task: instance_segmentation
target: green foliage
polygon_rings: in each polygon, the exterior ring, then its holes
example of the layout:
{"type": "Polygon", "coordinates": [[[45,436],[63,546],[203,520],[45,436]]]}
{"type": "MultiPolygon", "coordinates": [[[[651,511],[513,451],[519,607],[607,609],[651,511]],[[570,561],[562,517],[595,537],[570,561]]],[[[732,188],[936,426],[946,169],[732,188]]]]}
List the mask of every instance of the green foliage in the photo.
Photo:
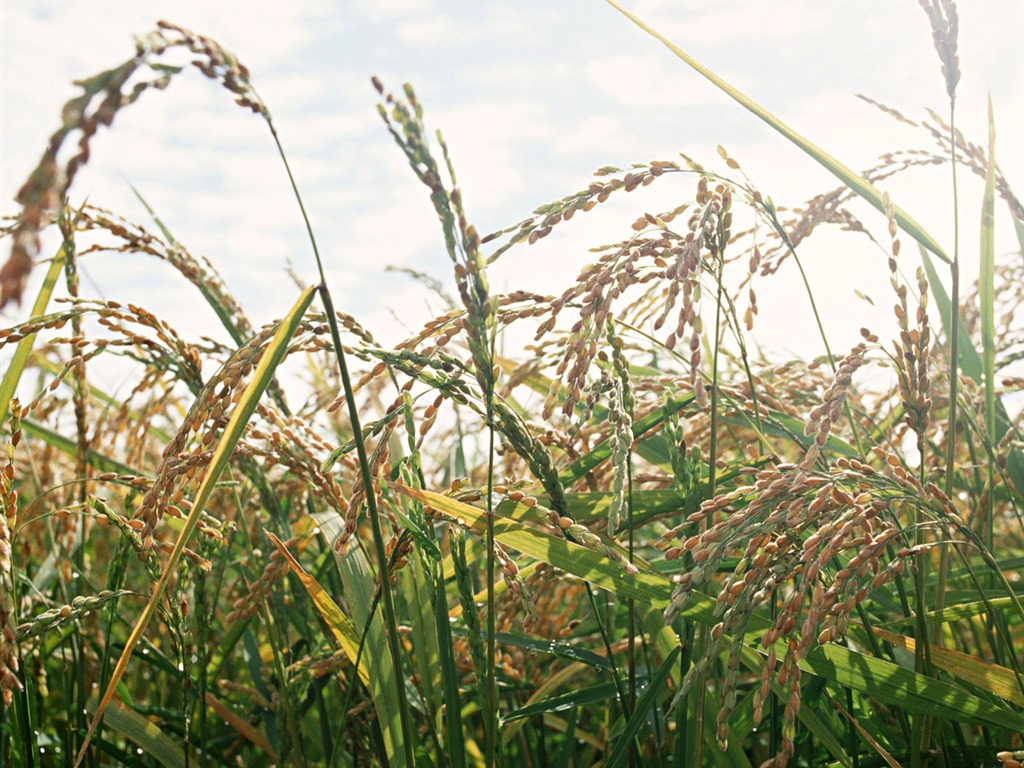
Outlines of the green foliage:
{"type": "MultiPolygon", "coordinates": [[[[997,192],[1021,228],[1021,207],[997,169],[991,136],[986,154],[937,117],[951,160],[985,177],[980,282],[960,296],[958,261],[876,187],[894,167],[855,174],[631,16],[704,76],[801,147],[844,182],[834,199],[867,198],[887,219],[896,340],[888,344],[869,331],[850,353],[780,365],[747,352],[757,309],[752,279],[771,276],[783,260],[813,257],[806,236],[821,224],[850,223],[849,212],[814,204],[786,220],[720,147],[721,174],[687,158],[602,168],[587,188],[542,206],[512,227],[481,237],[474,228],[446,147],[409,85],[396,98],[375,79],[387,128],[428,192],[452,263],[459,304],[393,349],[381,347],[356,319],[336,310],[310,228],[318,278],[281,321],[255,329],[209,263],[195,259],[155,215],[156,234],[87,204],[58,211],[95,132],[136,99],[182,72],[162,60],[168,48],[186,47],[199,67],[276,130],[243,65],[214,41],[168,24],[140,41],[134,58],[81,85],[24,193],[3,275],[3,301],[20,297],[37,250],[39,229],[56,213],[64,240],[25,322],[0,331],[4,453],[0,483],[0,765],[401,765],[925,765],[970,765],[1024,747],[1022,425],[1009,372],[1024,347],[1022,262],[999,263],[991,243],[997,192]],[[559,296],[492,292],[486,269],[609,199],[668,177],[693,181],[693,194],[670,211],[642,213],[625,240],[607,246],[559,296]],[[231,342],[187,339],[137,304],[79,296],[77,240],[88,232],[106,248],[154,256],[174,266],[212,309],[231,342]],[[97,386],[98,373],[124,359],[133,362],[131,388],[119,398],[97,386]],[[920,244],[923,264],[909,286],[903,278],[900,231],[920,244]],[[505,358],[496,354],[498,339],[525,324],[536,343],[505,358]],[[892,367],[890,388],[861,384],[861,369],[871,361],[892,367]],[[62,173],[53,173],[61,144],[76,126],[85,136],[62,173]],[[733,219],[742,209],[760,228],[734,234],[733,219]],[[50,309],[62,271],[71,301],[50,309]],[[952,271],[950,294],[928,251],[952,271]],[[944,337],[932,339],[930,305],[944,337]]],[[[955,7],[948,1],[927,6],[951,101],[958,81],[955,7]]]]}

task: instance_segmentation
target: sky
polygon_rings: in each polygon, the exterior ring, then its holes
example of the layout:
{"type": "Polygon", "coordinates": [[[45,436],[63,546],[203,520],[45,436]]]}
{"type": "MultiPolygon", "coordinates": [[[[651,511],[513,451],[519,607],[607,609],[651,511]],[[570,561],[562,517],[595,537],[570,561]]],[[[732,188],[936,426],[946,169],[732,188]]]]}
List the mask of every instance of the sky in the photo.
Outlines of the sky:
{"type": "MultiPolygon", "coordinates": [[[[62,104],[76,93],[71,81],[117,65],[133,54],[133,38],[165,19],[214,38],[244,61],[272,114],[317,234],[335,304],[387,341],[396,341],[442,309],[415,281],[386,268],[415,268],[452,286],[451,267],[425,188],[416,180],[376,114],[373,74],[394,91],[411,81],[424,107],[428,128],[441,130],[450,148],[470,219],[482,233],[520,222],[537,206],[586,187],[597,167],[688,156],[724,171],[715,149],[721,143],[776,205],[793,207],[837,185],[833,178],[602,0],[491,2],[404,0],[280,3],[231,0],[0,1],[0,215],[16,214],[13,198],[58,124],[62,104]]],[[[759,0],[625,0],[624,5],[701,62],[849,166],[865,169],[887,150],[932,147],[930,137],[896,122],[854,96],[861,92],[920,120],[929,106],[945,115],[949,107],[927,19],[915,0],[788,0],[768,6],[759,0]]],[[[88,201],[148,226],[148,216],[129,188],[134,184],[181,243],[212,261],[257,326],[284,314],[299,294],[286,270],[312,283],[316,273],[304,226],[266,125],[196,71],[185,71],[166,92],[147,93],[94,140],[92,158],[71,189],[71,202],[88,201]]],[[[971,141],[986,142],[986,99],[993,97],[999,164],[1018,196],[1024,189],[1024,5],[1018,0],[974,0],[960,3],[958,124],[971,141]]],[[[567,223],[533,248],[516,248],[493,265],[490,280],[497,291],[524,289],[559,294],[592,257],[587,248],[626,238],[637,216],[667,209],[693,197],[693,181],[675,176],[567,223]]],[[[889,339],[895,336],[884,254],[865,239],[841,233],[813,237],[800,251],[837,349],[852,347],[865,323],[889,339]],[[855,287],[876,300],[874,309],[855,296],[855,287]]],[[[216,319],[196,308],[198,299],[185,281],[151,259],[116,254],[92,256],[82,266],[85,293],[143,305],[189,336],[213,333],[216,319]]],[[[779,354],[818,355],[822,350],[791,264],[786,272],[759,285],[758,344],[779,354]]],[[[893,199],[952,251],[951,203],[947,167],[886,182],[893,199]]],[[[981,179],[961,176],[961,248],[967,280],[976,274],[981,179]]],[[[1017,250],[1005,207],[997,207],[997,256],[1017,250]]],[[[884,231],[884,218],[864,207],[855,209],[865,222],[884,231]]],[[[24,307],[0,318],[5,325],[24,317],[24,307]]],[[[33,296],[43,270],[37,270],[26,296],[33,296]]]]}

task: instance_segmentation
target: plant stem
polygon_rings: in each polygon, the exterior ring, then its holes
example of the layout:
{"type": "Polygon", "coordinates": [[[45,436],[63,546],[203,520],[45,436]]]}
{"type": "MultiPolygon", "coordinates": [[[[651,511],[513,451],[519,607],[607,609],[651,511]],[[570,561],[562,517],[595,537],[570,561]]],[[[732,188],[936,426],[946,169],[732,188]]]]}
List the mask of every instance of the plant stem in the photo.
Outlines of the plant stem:
{"type": "Polygon", "coordinates": [[[405,686],[401,648],[399,641],[396,613],[391,589],[384,542],[374,488],[354,394],[342,344],[335,310],[327,284],[322,262],[308,215],[276,130],[268,116],[267,122],[283,163],[303,218],[314,254],[320,278],[318,290],[323,303],[340,372],[363,484],[368,517],[371,523],[378,567],[378,575],[382,591],[387,640],[396,677],[395,684],[399,710],[406,765],[410,768],[414,766],[413,738],[405,686]]]}
{"type": "Polygon", "coordinates": [[[485,760],[487,768],[492,768],[496,765],[498,750],[497,727],[498,729],[495,656],[496,650],[496,619],[494,586],[495,568],[494,507],[492,495],[495,447],[495,432],[493,424],[493,390],[489,390],[487,400],[488,427],[489,431],[487,490],[486,499],[486,543],[487,555],[486,568],[487,612],[486,638],[485,717],[485,760]]]}
{"type": "MultiPolygon", "coordinates": [[[[635,613],[635,601],[631,596],[627,601],[628,662],[628,711],[631,716],[636,707],[636,662],[635,639],[636,634],[635,613]]],[[[633,498],[632,447],[630,446],[627,462],[627,505],[626,510],[628,529],[628,559],[631,564],[634,560],[633,498]]],[[[628,755],[628,763],[631,768],[635,765],[635,747],[631,743],[628,755]]]]}

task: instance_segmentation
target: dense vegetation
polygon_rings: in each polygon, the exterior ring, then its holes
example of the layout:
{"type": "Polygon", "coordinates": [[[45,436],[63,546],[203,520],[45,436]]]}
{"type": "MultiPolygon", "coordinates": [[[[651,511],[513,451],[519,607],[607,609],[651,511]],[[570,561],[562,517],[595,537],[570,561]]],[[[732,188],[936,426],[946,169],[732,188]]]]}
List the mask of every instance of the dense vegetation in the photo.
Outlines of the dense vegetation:
{"type": "Polygon", "coordinates": [[[46,271],[27,321],[1,330],[0,419],[6,446],[0,478],[0,765],[347,765],[944,766],[1015,765],[1024,753],[1024,622],[1024,438],[1019,402],[1024,334],[1024,260],[993,256],[993,208],[1006,204],[1024,241],[1024,210],[986,147],[970,143],[955,128],[957,15],[952,0],[935,0],[925,7],[949,94],[949,113],[916,123],[941,152],[895,152],[859,175],[840,164],[663,39],[678,56],[798,144],[842,182],[794,212],[777,209],[722,148],[722,173],[686,157],[601,169],[586,188],[543,206],[505,230],[482,236],[472,227],[442,135],[430,133],[412,87],[395,97],[376,79],[385,126],[429,193],[454,270],[451,308],[392,349],[335,305],[310,231],[317,272],[281,321],[255,329],[209,262],[195,257],[157,220],[148,228],[68,196],[93,136],[133,101],[182,72],[168,57],[178,49],[278,134],[244,67],[218,43],[169,23],[140,40],[133,59],[85,81],[19,196],[22,212],[5,229],[11,252],[0,274],[4,303],[22,299],[33,264],[46,271]],[[812,233],[826,224],[866,232],[846,204],[860,196],[888,219],[888,241],[861,243],[886,252],[896,322],[820,359],[779,363],[751,353],[759,282],[813,249],[812,233]],[[596,261],[553,295],[490,290],[487,268],[606,201],[671,176],[688,180],[692,195],[667,212],[643,213],[622,240],[596,249],[596,261]],[[78,285],[78,260],[100,250],[152,256],[173,266],[216,313],[231,343],[184,337],[146,309],[144,292],[128,301],[90,299],[78,285]],[[960,278],[957,249],[948,252],[875,186],[893,175],[938,162],[985,178],[979,278],[960,278]],[[97,386],[105,366],[133,363],[130,393],[116,397],[97,386]],[[52,225],[63,235],[59,252],[43,260],[38,232],[52,225]],[[891,370],[890,388],[860,382],[869,363],[891,370]],[[534,339],[514,352],[500,342],[514,326],[534,339]],[[757,225],[738,232],[732,218],[741,209],[757,225]]]}

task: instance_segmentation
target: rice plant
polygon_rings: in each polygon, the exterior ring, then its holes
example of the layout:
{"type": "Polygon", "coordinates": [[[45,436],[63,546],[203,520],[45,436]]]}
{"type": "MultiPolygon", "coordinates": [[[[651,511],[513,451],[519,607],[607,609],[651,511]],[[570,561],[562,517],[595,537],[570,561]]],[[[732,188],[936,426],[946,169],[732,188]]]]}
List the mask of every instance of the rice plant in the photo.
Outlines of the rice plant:
{"type": "Polygon", "coordinates": [[[875,105],[939,144],[939,152],[893,151],[859,174],[814,145],[627,11],[625,16],[838,177],[839,185],[792,211],[776,206],[724,148],[704,162],[685,155],[600,169],[587,184],[492,234],[476,231],[442,132],[433,130],[411,84],[394,91],[374,77],[380,117],[435,210],[454,279],[449,309],[392,348],[333,302],[344,276],[325,273],[309,221],[310,258],[287,316],[260,328],[249,320],[210,260],[195,257],[158,218],[142,224],[74,197],[73,182],[95,136],[135,102],[191,69],[173,63],[176,50],[270,128],[305,220],[305,207],[271,114],[240,61],[216,41],[166,22],[138,41],[134,57],[79,84],[3,232],[11,248],[0,274],[3,305],[24,301],[31,270],[46,270],[27,320],[1,330],[0,617],[0,762],[6,766],[585,766],[1012,766],[1024,763],[1024,606],[1024,439],[1021,413],[1024,261],[993,254],[994,205],[1006,205],[1021,235],[1024,209],[996,164],[994,136],[977,145],[956,130],[957,16],[953,0],[923,2],[949,97],[948,112],[913,121],[885,104],[875,105]],[[814,231],[830,224],[854,231],[863,248],[884,253],[892,292],[892,326],[868,330],[852,349],[835,349],[821,323],[822,358],[780,362],[754,350],[758,283],[815,255],[814,231]],[[667,180],[688,191],[671,210],[644,211],[618,242],[594,245],[594,262],[550,294],[493,290],[487,272],[577,216],[585,222],[603,202],[667,180]],[[146,296],[92,299],[79,284],[78,264],[95,251],[155,257],[174,268],[216,314],[228,342],[188,337],[145,308],[146,296]],[[948,165],[954,219],[959,173],[985,178],[978,280],[961,277],[958,248],[942,246],[883,191],[886,179],[936,162],[948,165]],[[846,207],[857,196],[874,205],[888,230],[882,242],[846,207]],[[131,369],[127,391],[105,391],[104,371],[131,369]],[[42,254],[40,231],[58,229],[59,251],[42,254]],[[866,366],[887,368],[888,384],[864,376],[866,366]]]}

